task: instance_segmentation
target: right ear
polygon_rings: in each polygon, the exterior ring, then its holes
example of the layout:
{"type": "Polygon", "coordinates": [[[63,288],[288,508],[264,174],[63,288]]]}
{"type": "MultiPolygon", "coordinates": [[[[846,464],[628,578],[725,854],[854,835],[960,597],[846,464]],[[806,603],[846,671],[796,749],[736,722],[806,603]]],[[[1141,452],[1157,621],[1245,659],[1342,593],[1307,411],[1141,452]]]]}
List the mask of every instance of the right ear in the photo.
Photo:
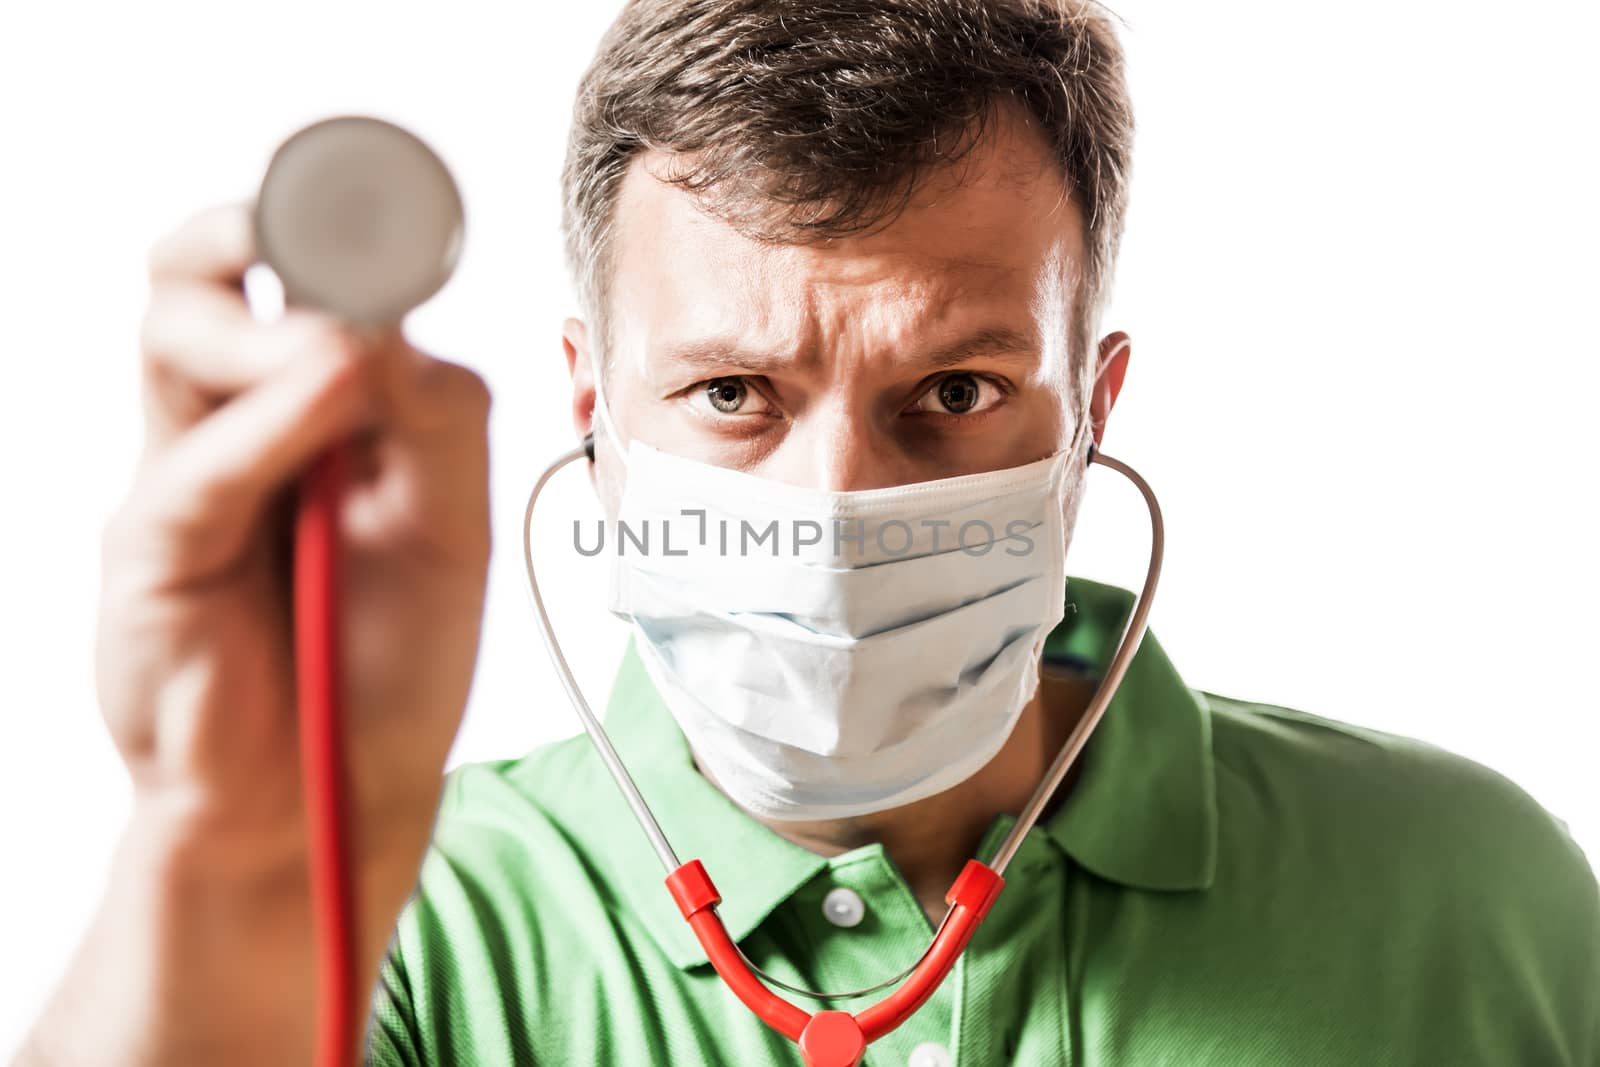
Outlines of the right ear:
{"type": "Polygon", "coordinates": [[[569,317],[562,323],[562,344],[573,388],[571,413],[576,434],[580,441],[593,431],[593,412],[595,399],[592,356],[587,326],[581,319],[569,317]]]}
{"type": "Polygon", "coordinates": [[[1131,350],[1131,340],[1125,332],[1118,331],[1106,336],[1099,342],[1097,373],[1092,393],[1090,415],[1095,449],[1100,448],[1107,421],[1122,387],[1131,350]]]}

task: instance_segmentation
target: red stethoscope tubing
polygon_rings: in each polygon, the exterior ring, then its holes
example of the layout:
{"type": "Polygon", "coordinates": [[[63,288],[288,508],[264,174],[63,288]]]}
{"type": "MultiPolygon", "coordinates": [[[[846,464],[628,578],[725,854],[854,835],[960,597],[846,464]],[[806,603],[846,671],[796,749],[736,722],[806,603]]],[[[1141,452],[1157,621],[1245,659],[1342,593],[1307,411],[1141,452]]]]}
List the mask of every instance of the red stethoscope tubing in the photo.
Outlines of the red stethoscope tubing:
{"type": "Polygon", "coordinates": [[[344,757],[339,596],[340,576],[339,514],[347,475],[348,454],[340,445],[320,457],[301,481],[294,527],[293,570],[293,617],[302,791],[305,810],[316,977],[316,1067],[351,1067],[357,1053],[357,1030],[356,923],[344,757]]]}
{"type": "Polygon", "coordinates": [[[809,1013],[776,995],[752,972],[728,934],[714,907],[721,899],[700,861],[691,859],[668,876],[666,884],[718,974],[738,999],[778,1032],[798,1043],[807,1067],[856,1067],[868,1044],[901,1025],[929,999],[948,974],[1005,883],[993,869],[976,860],[969,860],[945,897],[952,910],[916,968],[896,990],[881,1001],[854,1015],[839,1010],[809,1013]]]}

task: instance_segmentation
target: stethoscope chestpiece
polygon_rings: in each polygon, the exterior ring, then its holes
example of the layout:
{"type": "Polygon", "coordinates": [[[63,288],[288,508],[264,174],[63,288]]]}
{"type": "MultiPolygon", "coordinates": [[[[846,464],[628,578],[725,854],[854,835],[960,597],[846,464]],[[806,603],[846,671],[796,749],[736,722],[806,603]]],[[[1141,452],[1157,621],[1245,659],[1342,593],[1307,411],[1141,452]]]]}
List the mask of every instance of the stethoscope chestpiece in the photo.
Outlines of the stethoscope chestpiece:
{"type": "Polygon", "coordinates": [[[439,157],[415,135],[391,123],[373,117],[350,115],[325,119],[299,130],[278,147],[267,167],[252,216],[258,253],[282,281],[285,303],[319,308],[354,324],[391,325],[439,291],[452,274],[460,255],[464,229],[463,201],[457,185],[439,157]]]}

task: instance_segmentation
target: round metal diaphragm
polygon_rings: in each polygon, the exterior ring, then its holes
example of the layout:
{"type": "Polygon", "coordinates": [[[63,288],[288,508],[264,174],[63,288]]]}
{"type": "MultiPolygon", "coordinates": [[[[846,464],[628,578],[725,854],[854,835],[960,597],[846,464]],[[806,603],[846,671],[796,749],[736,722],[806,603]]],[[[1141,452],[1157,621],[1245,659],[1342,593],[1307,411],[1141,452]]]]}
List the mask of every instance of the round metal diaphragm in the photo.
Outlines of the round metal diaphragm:
{"type": "Polygon", "coordinates": [[[279,146],[270,161],[253,209],[257,252],[282,280],[285,302],[318,308],[352,322],[376,325],[392,324],[436,293],[447,281],[459,260],[465,218],[459,189],[439,157],[415,135],[386,121],[364,116],[338,116],[304,127],[279,146]]]}

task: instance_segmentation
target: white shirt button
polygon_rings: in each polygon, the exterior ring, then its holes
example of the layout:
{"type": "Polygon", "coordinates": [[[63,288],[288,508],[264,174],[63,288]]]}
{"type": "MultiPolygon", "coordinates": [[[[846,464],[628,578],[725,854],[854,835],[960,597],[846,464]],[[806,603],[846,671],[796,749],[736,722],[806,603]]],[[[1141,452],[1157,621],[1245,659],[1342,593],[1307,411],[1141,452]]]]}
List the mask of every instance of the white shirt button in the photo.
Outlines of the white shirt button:
{"type": "Polygon", "coordinates": [[[828,892],[824,898],[822,908],[825,918],[834,925],[845,928],[856,927],[865,917],[865,904],[859,894],[847,887],[837,887],[828,892]]]}
{"type": "Polygon", "coordinates": [[[938,1043],[926,1042],[915,1047],[910,1054],[908,1061],[908,1067],[951,1067],[953,1060],[947,1049],[938,1043]]]}

